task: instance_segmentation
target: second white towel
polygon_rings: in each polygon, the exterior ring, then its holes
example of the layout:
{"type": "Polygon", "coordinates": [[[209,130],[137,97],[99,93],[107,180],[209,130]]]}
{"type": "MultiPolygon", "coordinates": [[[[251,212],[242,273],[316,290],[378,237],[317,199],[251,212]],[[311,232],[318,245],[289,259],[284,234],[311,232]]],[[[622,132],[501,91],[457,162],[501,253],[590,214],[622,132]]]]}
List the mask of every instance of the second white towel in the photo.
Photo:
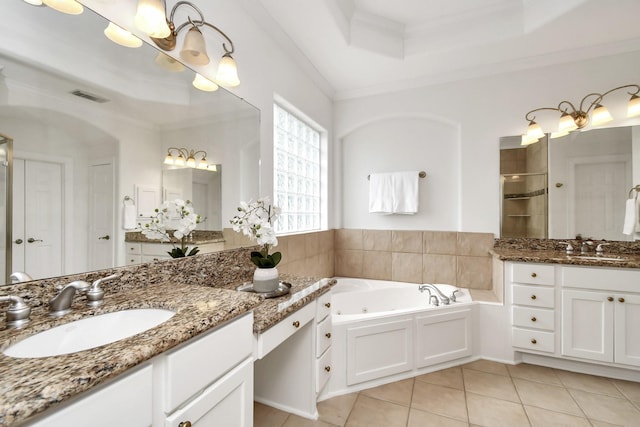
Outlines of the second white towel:
{"type": "Polygon", "coordinates": [[[414,214],[418,212],[419,193],[418,188],[419,171],[409,171],[405,172],[383,173],[369,174],[369,212],[374,213],[397,214],[414,214]]]}
{"type": "Polygon", "coordinates": [[[635,232],[640,232],[640,228],[638,226],[640,219],[639,204],[639,200],[636,198],[627,199],[625,207],[625,215],[623,229],[623,234],[627,235],[631,235],[635,232]]]}

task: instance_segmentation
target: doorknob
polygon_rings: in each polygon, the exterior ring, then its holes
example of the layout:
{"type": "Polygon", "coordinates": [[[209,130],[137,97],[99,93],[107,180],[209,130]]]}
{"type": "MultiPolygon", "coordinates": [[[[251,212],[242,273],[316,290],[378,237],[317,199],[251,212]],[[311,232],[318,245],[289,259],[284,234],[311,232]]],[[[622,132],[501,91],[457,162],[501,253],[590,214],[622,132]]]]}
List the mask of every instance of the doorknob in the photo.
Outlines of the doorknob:
{"type": "Polygon", "coordinates": [[[99,237],[99,239],[108,240],[110,239],[110,236],[108,235],[103,236],[99,237]]]}
{"type": "Polygon", "coordinates": [[[13,242],[17,244],[22,244],[23,242],[23,240],[22,239],[18,239],[13,242]]]}
{"type": "Polygon", "coordinates": [[[43,242],[43,240],[41,239],[28,238],[27,241],[29,243],[39,242],[43,242]]]}

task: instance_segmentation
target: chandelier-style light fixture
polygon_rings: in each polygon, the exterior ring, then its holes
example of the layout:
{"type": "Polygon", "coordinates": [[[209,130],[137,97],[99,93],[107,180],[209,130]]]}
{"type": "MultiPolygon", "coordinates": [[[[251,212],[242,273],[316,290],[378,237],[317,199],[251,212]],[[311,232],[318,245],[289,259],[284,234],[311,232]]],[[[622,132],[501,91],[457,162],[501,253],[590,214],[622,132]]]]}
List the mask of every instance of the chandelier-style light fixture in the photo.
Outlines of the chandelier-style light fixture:
{"type": "Polygon", "coordinates": [[[237,72],[237,66],[232,56],[234,52],[234,45],[230,38],[217,27],[206,21],[200,9],[189,1],[178,1],[172,8],[170,14],[166,16],[166,0],[139,0],[135,20],[136,27],[146,33],[159,48],[165,51],[172,51],[176,48],[178,35],[183,29],[187,29],[184,39],[183,46],[179,57],[189,65],[202,66],[209,64],[210,59],[207,53],[205,40],[201,30],[205,28],[211,28],[226,40],[221,44],[224,52],[219,63],[215,79],[215,83],[223,86],[234,87],[240,84],[237,72]],[[197,14],[195,18],[188,16],[187,21],[178,25],[174,21],[176,10],[182,6],[190,7],[197,14]]]}
{"type": "Polygon", "coordinates": [[[45,5],[50,7],[53,9],[63,13],[75,15],[82,13],[84,9],[82,5],[75,0],[23,0],[27,3],[36,6],[41,6],[45,5]]]}
{"type": "Polygon", "coordinates": [[[617,87],[603,93],[590,93],[583,97],[577,109],[571,102],[564,100],[559,103],[557,107],[544,107],[535,109],[528,112],[524,117],[529,123],[526,134],[522,136],[522,145],[528,145],[534,143],[546,135],[539,124],[534,121],[536,117],[531,114],[544,110],[551,110],[561,113],[557,131],[551,133],[550,137],[555,138],[567,135],[568,133],[578,129],[581,129],[588,125],[598,126],[614,119],[607,109],[602,103],[604,97],[615,91],[623,89],[636,89],[627,93],[632,96],[628,102],[627,117],[632,117],[640,115],[640,86],[633,84],[617,87]]]}
{"type": "Polygon", "coordinates": [[[205,170],[214,171],[218,170],[215,164],[209,164],[206,158],[207,153],[202,150],[194,151],[196,150],[189,150],[185,148],[169,147],[167,151],[167,156],[165,157],[164,164],[205,170]]]}

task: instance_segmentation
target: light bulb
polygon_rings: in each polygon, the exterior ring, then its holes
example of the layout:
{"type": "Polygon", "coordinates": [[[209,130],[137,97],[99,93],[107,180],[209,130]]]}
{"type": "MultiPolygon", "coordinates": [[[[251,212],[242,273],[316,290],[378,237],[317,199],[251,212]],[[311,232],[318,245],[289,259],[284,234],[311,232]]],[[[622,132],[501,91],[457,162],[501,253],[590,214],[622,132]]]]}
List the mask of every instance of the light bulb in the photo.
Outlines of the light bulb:
{"type": "Polygon", "coordinates": [[[593,115],[591,120],[591,124],[595,126],[607,123],[613,120],[613,119],[607,108],[599,104],[594,108],[593,115]]]}
{"type": "Polygon", "coordinates": [[[228,53],[223,56],[219,64],[216,76],[216,80],[219,84],[223,86],[234,87],[239,85],[240,81],[237,74],[237,66],[234,59],[228,53]]]}

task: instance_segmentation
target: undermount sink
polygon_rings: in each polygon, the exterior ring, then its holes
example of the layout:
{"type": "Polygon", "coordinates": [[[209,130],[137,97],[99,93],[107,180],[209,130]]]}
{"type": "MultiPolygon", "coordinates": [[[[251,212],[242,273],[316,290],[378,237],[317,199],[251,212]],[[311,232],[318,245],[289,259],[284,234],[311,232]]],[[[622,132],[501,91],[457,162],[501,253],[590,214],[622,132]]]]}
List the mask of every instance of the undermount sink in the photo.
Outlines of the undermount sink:
{"type": "Polygon", "coordinates": [[[150,308],[152,309],[131,309],[80,319],[36,334],[14,344],[3,351],[5,355],[17,358],[38,358],[62,355],[90,349],[118,341],[150,329],[170,319],[176,313],[170,310],[150,308]]]}

